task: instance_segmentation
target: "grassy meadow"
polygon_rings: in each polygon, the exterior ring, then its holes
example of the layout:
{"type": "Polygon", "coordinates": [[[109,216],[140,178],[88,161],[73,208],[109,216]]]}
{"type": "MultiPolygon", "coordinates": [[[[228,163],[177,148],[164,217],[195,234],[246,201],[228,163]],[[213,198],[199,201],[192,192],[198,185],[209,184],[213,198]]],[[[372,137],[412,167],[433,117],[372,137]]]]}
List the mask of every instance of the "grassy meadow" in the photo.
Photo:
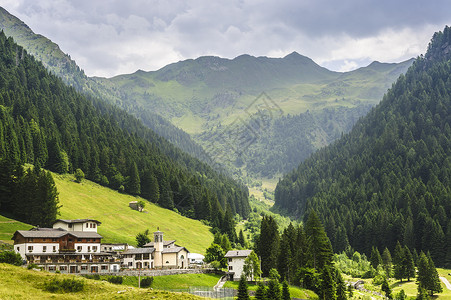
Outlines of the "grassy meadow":
{"type": "Polygon", "coordinates": [[[53,175],[59,194],[61,209],[61,214],[59,218],[66,219],[89,218],[97,219],[102,223],[97,231],[104,237],[103,242],[125,242],[134,245],[136,244],[135,238],[136,234],[149,228],[151,240],[153,239],[152,232],[158,229],[163,231],[165,240],[177,240],[177,244],[184,246],[191,252],[203,253],[213,240],[213,236],[208,227],[199,221],[190,219],[146,201],[145,212],[135,211],[128,207],[129,202],[141,199],[106,188],[87,180],[83,180],[80,184],[73,181],[73,175],[53,175]]]}
{"type": "Polygon", "coordinates": [[[141,289],[129,286],[111,284],[105,281],[101,281],[85,279],[81,277],[71,275],[57,274],[41,271],[28,270],[21,267],[17,267],[5,264],[0,264],[0,299],[167,299],[171,300],[194,299],[204,299],[199,297],[187,294],[173,293],[148,289],[141,289]],[[44,284],[52,280],[53,278],[57,278],[61,280],[66,278],[79,280],[84,283],[84,288],[81,292],[59,293],[53,293],[49,292],[44,289],[44,284]]]}
{"type": "Polygon", "coordinates": [[[2,242],[11,244],[13,241],[11,240],[13,233],[17,230],[28,230],[32,228],[33,226],[5,217],[0,215],[0,241],[2,242]]]}

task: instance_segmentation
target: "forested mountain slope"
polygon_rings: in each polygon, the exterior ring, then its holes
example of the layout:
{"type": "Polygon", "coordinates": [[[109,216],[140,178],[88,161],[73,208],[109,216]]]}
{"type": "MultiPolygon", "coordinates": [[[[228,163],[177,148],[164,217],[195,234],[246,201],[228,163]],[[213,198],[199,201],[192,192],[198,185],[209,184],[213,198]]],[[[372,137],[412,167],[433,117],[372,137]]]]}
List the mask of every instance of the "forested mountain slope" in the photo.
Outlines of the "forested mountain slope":
{"type": "Polygon", "coordinates": [[[405,76],[401,75],[384,97],[381,103],[355,125],[351,132],[333,144],[315,153],[295,170],[285,176],[277,185],[275,196],[278,207],[301,218],[311,209],[316,210],[322,216],[335,251],[343,251],[348,244],[357,250],[369,253],[371,246],[394,248],[398,240],[412,249],[430,251],[435,262],[440,265],[450,265],[451,261],[451,64],[451,29],[447,26],[444,31],[435,34],[424,57],[417,58],[405,76]]]}
{"type": "Polygon", "coordinates": [[[42,35],[36,34],[23,22],[0,7],[0,27],[6,35],[14,38],[14,40],[38,60],[42,62],[45,67],[54,74],[61,78],[65,83],[84,93],[99,98],[124,109],[133,114],[138,118],[142,120],[145,125],[183,150],[205,162],[209,162],[210,159],[201,146],[194,142],[188,134],[171,123],[159,115],[140,107],[128,105],[113,93],[108,92],[104,87],[85,75],[83,71],[70,56],[62,52],[58,45],[42,35]]]}
{"type": "MultiPolygon", "coordinates": [[[[21,47],[14,43],[13,39],[0,32],[0,159],[2,170],[0,188],[5,191],[13,177],[8,177],[7,172],[12,172],[25,162],[44,167],[59,173],[71,172],[78,168],[82,169],[88,178],[98,183],[134,195],[139,195],[166,208],[179,210],[183,214],[193,218],[210,220],[215,227],[229,226],[230,220],[235,213],[247,216],[249,212],[248,195],[247,189],[229,178],[216,172],[209,166],[183,152],[144,126],[140,121],[123,111],[97,99],[82,95],[73,88],[68,87],[58,78],[50,73],[21,47]]],[[[4,194],[1,198],[0,209],[13,214],[17,212],[11,198],[4,194]]]]}

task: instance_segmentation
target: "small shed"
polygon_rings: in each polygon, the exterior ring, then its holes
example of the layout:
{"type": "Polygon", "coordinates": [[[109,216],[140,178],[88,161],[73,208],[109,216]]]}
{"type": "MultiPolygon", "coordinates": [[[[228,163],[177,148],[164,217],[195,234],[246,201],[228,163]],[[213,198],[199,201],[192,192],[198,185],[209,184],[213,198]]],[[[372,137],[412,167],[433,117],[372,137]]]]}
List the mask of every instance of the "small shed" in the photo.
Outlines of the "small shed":
{"type": "Polygon", "coordinates": [[[144,207],[140,206],[138,201],[132,201],[130,202],[129,203],[129,207],[134,210],[136,210],[140,212],[142,212],[143,208],[144,207]]]}

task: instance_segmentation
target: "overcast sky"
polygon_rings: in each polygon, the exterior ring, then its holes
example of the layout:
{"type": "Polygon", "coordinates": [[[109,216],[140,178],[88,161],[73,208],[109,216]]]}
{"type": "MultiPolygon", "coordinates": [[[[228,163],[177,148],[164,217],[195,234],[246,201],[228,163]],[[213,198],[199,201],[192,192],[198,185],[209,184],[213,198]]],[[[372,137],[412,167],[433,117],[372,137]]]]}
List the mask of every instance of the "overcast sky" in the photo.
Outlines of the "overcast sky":
{"type": "Polygon", "coordinates": [[[451,25],[451,1],[447,0],[290,0],[265,1],[249,0],[225,0],[221,1],[205,0],[181,1],[159,0],[0,0],[0,5],[29,25],[34,32],[44,35],[59,45],[64,52],[69,54],[89,76],[112,76],[125,73],[131,73],[139,69],[151,71],[177,61],[207,55],[212,55],[230,58],[243,54],[259,56],[282,57],[294,51],[311,58],[320,65],[336,71],[347,71],[366,65],[375,60],[383,62],[399,62],[424,53],[434,32],[443,29],[445,25],[451,25]]]}

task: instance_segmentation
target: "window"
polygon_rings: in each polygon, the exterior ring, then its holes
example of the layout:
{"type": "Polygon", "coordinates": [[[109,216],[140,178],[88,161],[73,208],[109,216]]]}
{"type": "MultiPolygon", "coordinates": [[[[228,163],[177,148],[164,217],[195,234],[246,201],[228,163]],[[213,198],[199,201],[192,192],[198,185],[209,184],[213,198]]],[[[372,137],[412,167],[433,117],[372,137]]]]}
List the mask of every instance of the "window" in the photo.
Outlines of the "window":
{"type": "Polygon", "coordinates": [[[87,248],[88,253],[89,252],[91,252],[91,247],[89,245],[87,248]]]}
{"type": "Polygon", "coordinates": [[[97,252],[97,246],[93,246],[92,248],[93,252],[97,252]]]}
{"type": "Polygon", "coordinates": [[[146,253],[144,254],[143,255],[143,260],[148,260],[149,259],[149,255],[150,254],[146,253]]]}
{"type": "Polygon", "coordinates": [[[90,227],[89,226],[89,223],[86,223],[86,228],[90,227]]]}
{"type": "Polygon", "coordinates": [[[80,252],[82,251],[82,246],[77,246],[77,251],[80,252]]]}
{"type": "Polygon", "coordinates": [[[90,228],[93,228],[92,223],[88,223],[90,224],[90,228]]]}
{"type": "Polygon", "coordinates": [[[61,266],[59,267],[60,271],[66,271],[67,270],[67,266],[61,266]]]}
{"type": "Polygon", "coordinates": [[[19,252],[20,251],[20,247],[16,247],[16,251],[19,252]]]}
{"type": "Polygon", "coordinates": [[[55,266],[49,266],[48,269],[48,271],[55,271],[56,270],[55,266]]]}
{"type": "Polygon", "coordinates": [[[101,270],[108,270],[108,266],[106,265],[102,265],[101,268],[101,270]]]}
{"type": "Polygon", "coordinates": [[[33,239],[32,238],[28,238],[27,241],[28,242],[33,242],[33,239]]]}
{"type": "Polygon", "coordinates": [[[144,266],[147,267],[148,266],[148,262],[144,262],[144,266]]]}
{"type": "Polygon", "coordinates": [[[53,246],[53,252],[56,252],[56,246],[53,246]]]}
{"type": "Polygon", "coordinates": [[[228,266],[230,267],[227,269],[232,270],[233,270],[233,267],[232,266],[228,266]]]}
{"type": "Polygon", "coordinates": [[[166,261],[166,264],[169,264],[169,261],[166,261]]]}
{"type": "Polygon", "coordinates": [[[43,252],[46,252],[47,248],[47,246],[43,246],[43,252]]]}
{"type": "Polygon", "coordinates": [[[68,224],[68,228],[72,228],[72,224],[68,224]]]}
{"type": "Polygon", "coordinates": [[[93,228],[96,228],[96,224],[94,222],[93,224],[93,228]]]}
{"type": "Polygon", "coordinates": [[[142,259],[142,255],[140,254],[136,254],[135,256],[135,260],[141,260],[142,259]]]}
{"type": "Polygon", "coordinates": [[[86,265],[82,265],[81,268],[82,271],[84,271],[88,270],[88,267],[86,265]]]}
{"type": "Polygon", "coordinates": [[[128,262],[128,266],[132,266],[132,262],[128,262]]]}
{"type": "Polygon", "coordinates": [[[58,239],[54,238],[53,237],[52,242],[57,242],[57,240],[58,239]]]}
{"type": "Polygon", "coordinates": [[[82,240],[83,239],[79,238],[78,237],[77,242],[82,242],[82,240]]]}
{"type": "Polygon", "coordinates": [[[232,258],[228,258],[228,262],[232,262],[232,258]]]}
{"type": "Polygon", "coordinates": [[[28,246],[28,251],[31,252],[33,251],[33,246],[28,246]]]}

